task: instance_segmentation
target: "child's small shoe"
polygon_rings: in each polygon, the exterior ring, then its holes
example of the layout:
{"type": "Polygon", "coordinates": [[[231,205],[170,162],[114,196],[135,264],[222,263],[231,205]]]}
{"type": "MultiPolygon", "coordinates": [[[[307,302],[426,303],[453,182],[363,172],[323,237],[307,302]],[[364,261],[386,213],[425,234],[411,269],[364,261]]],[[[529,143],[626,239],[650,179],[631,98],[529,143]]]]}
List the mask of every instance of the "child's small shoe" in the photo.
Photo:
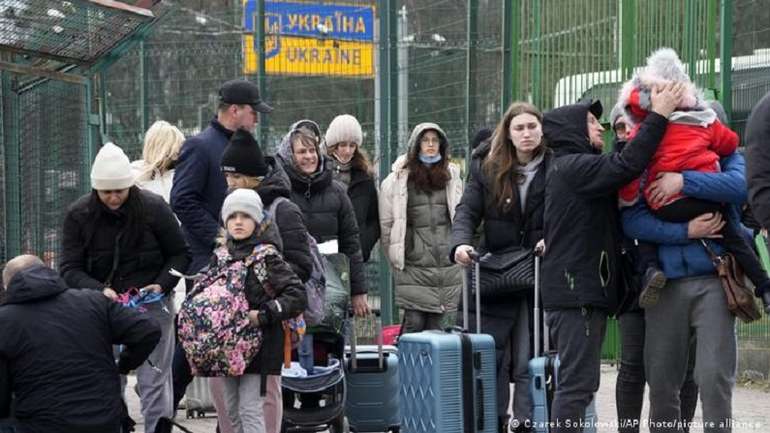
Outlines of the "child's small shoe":
{"type": "Polygon", "coordinates": [[[755,288],[755,296],[759,297],[762,301],[765,313],[770,316],[770,280],[760,286],[755,288]]]}
{"type": "Polygon", "coordinates": [[[653,306],[657,304],[660,294],[667,281],[665,274],[658,267],[651,266],[646,269],[642,279],[642,289],[639,296],[639,306],[645,309],[653,306]]]}

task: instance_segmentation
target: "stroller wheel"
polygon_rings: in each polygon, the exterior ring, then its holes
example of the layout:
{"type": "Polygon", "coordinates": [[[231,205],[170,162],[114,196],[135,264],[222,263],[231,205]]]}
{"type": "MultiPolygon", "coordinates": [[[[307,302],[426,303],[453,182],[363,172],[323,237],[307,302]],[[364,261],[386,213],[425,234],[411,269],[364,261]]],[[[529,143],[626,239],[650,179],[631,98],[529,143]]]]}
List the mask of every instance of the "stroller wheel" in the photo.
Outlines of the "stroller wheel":
{"type": "Polygon", "coordinates": [[[332,433],[350,433],[350,428],[348,420],[344,415],[340,415],[340,417],[334,420],[330,425],[329,432],[332,433]]]}

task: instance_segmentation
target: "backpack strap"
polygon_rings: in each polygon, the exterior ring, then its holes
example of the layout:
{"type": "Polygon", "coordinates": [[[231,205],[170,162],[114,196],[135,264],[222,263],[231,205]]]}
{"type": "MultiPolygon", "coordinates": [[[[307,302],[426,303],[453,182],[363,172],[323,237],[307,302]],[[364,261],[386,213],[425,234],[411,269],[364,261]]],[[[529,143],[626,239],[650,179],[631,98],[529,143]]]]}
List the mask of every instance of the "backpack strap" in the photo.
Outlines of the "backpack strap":
{"type": "Polygon", "coordinates": [[[272,222],[274,224],[277,226],[277,219],[276,214],[277,208],[280,203],[287,202],[291,202],[287,197],[279,196],[274,199],[268,208],[267,211],[272,222]]]}

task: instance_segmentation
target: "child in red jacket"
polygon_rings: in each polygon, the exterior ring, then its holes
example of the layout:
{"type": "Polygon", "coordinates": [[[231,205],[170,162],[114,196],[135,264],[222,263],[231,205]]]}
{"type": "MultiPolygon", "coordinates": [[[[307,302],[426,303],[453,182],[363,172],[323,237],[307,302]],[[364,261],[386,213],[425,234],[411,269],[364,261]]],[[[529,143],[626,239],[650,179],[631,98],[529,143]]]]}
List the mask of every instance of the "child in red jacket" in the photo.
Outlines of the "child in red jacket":
{"type": "MultiPolygon", "coordinates": [[[[674,51],[664,47],[648,57],[646,69],[623,86],[618,103],[625,109],[627,119],[637,125],[630,134],[632,138],[650,110],[650,94],[653,86],[672,82],[683,82],[688,87],[680,106],[671,114],[666,131],[645,173],[639,178],[625,186],[619,192],[620,206],[631,206],[643,197],[653,213],[664,221],[684,223],[702,214],[719,212],[726,216],[721,204],[685,196],[680,193],[659,203],[652,198],[648,187],[661,173],[689,171],[708,172],[720,172],[719,159],[735,152],[739,141],[738,135],[718,120],[716,113],[701,99],[697,89],[684,71],[684,67],[674,51]]],[[[770,286],[770,281],[751,245],[740,232],[739,222],[727,221],[721,233],[723,237],[719,242],[731,253],[760,293],[770,286]]],[[[646,308],[655,304],[666,279],[657,262],[657,250],[653,244],[640,244],[640,254],[644,270],[643,287],[639,299],[640,307],[646,308]]]]}

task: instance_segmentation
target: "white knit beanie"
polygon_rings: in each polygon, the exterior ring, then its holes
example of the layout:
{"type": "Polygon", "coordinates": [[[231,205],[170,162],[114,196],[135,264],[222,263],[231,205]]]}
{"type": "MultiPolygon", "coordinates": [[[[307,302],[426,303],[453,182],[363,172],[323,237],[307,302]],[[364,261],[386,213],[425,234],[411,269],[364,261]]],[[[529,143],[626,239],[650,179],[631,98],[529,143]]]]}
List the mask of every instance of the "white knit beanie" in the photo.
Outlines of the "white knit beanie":
{"type": "Polygon", "coordinates": [[[223,203],[222,207],[221,216],[222,220],[225,224],[232,215],[237,212],[241,212],[246,214],[254,220],[257,224],[261,223],[264,217],[263,210],[263,204],[261,199],[255,191],[251,189],[239,188],[228,194],[223,203]]]}
{"type": "Polygon", "coordinates": [[[341,142],[353,142],[360,146],[362,145],[363,139],[362,129],[360,124],[354,116],[347,114],[339,115],[334,118],[327,129],[325,137],[326,146],[333,146],[341,142]]]}
{"type": "Polygon", "coordinates": [[[102,146],[96,156],[92,166],[91,175],[91,185],[94,190],[120,190],[129,188],[134,185],[135,179],[129,159],[122,149],[111,142],[108,142],[102,146]]]}

